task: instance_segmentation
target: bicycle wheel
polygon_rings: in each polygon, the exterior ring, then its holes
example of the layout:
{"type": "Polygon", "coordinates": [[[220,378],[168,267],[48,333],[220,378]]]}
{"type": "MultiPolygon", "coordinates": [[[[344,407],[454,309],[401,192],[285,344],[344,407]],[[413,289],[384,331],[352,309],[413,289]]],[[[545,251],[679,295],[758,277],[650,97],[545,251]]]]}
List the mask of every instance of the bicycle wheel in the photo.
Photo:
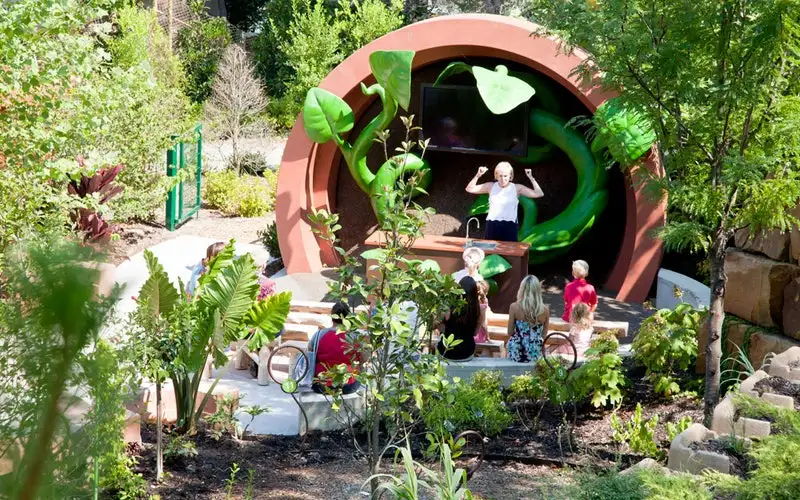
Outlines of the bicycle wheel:
{"type": "Polygon", "coordinates": [[[544,338],[542,348],[542,355],[549,368],[555,371],[562,369],[568,372],[575,368],[577,364],[577,350],[574,344],[566,334],[556,332],[549,334],[544,338]]]}

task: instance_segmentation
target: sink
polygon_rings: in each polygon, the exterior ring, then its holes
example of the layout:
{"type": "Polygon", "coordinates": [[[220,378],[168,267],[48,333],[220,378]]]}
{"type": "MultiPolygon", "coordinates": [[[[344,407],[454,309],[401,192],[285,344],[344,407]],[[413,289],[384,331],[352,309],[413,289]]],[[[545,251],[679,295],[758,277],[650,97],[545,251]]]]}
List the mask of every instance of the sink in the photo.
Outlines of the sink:
{"type": "Polygon", "coordinates": [[[497,248],[497,242],[489,242],[468,240],[464,245],[464,248],[478,248],[486,250],[493,250],[497,248]]]}

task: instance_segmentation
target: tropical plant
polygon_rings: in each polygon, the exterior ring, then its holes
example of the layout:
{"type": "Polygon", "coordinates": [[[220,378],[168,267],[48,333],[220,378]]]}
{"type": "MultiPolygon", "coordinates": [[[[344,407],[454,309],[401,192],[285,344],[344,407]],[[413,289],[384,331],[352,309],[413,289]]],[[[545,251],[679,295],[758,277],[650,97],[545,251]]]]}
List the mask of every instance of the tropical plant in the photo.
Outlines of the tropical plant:
{"type": "Polygon", "coordinates": [[[175,435],[166,446],[164,450],[164,460],[171,462],[179,462],[190,458],[194,458],[198,456],[198,452],[195,442],[191,440],[185,435],[175,435]]]}
{"type": "MultiPolygon", "coordinates": [[[[337,270],[339,280],[329,283],[334,299],[357,303],[370,302],[373,306],[370,311],[356,310],[344,318],[342,328],[350,345],[367,356],[363,363],[357,363],[354,378],[366,387],[365,400],[366,418],[363,423],[368,441],[364,449],[371,476],[378,472],[381,458],[389,448],[403,442],[420,419],[419,410],[425,407],[434,395],[441,393],[449,383],[444,377],[445,370],[438,355],[421,354],[423,345],[428,342],[403,319],[408,314],[403,302],[410,301],[417,305],[417,320],[421,330],[430,333],[446,312],[460,305],[462,290],[451,276],[441,274],[435,262],[415,259],[409,254],[432,210],[413,203],[411,195],[420,189],[419,169],[411,169],[407,178],[405,158],[419,158],[410,154],[411,147],[420,146],[424,156],[424,145],[409,141],[405,143],[404,153],[390,160],[398,178],[397,189],[385,191],[382,195],[388,199],[380,202],[386,209],[382,233],[383,248],[371,250],[360,255],[366,259],[375,259],[376,264],[368,266],[369,280],[363,280],[358,271],[363,265],[336,245],[337,217],[322,210],[313,212],[309,217],[316,234],[341,255],[343,263],[337,270]]],[[[333,379],[334,387],[340,386],[352,375],[345,370],[332,369],[321,376],[333,379]]],[[[344,408],[340,395],[335,393],[332,400],[335,408],[344,408]]],[[[406,134],[410,134],[411,120],[405,118],[406,134]]],[[[376,491],[378,483],[372,480],[372,491],[376,491]]],[[[456,345],[448,339],[444,342],[449,346],[456,345]]]]}
{"type": "Polygon", "coordinates": [[[624,89],[619,101],[637,111],[654,128],[659,143],[656,152],[665,176],[638,171],[645,189],[674,210],[659,236],[669,250],[700,252],[708,257],[711,289],[704,407],[705,423],[708,427],[719,398],[721,343],[727,278],[724,271],[725,254],[737,229],[749,227],[752,234],[774,228],[784,231],[797,221],[786,212],[795,206],[800,195],[797,152],[800,142],[799,94],[800,5],[792,1],[776,0],[739,2],[708,0],[689,2],[626,0],[587,2],[583,0],[535,0],[530,15],[571,47],[581,47],[588,56],[575,72],[608,89],[624,89]]]}
{"type": "MultiPolygon", "coordinates": [[[[79,180],[72,180],[67,187],[70,194],[83,199],[89,197],[98,205],[103,205],[124,190],[124,186],[113,185],[114,179],[123,168],[123,164],[98,170],[92,175],[82,174],[79,180]]],[[[85,241],[95,243],[106,243],[110,240],[113,229],[103,218],[100,212],[87,208],[78,208],[72,216],[78,230],[83,234],[85,241]]],[[[84,160],[79,157],[78,162],[82,170],[86,167],[84,160]]]]}
{"type": "Polygon", "coordinates": [[[591,404],[597,408],[608,406],[608,404],[617,405],[622,401],[623,396],[621,390],[624,386],[626,381],[622,368],[622,360],[618,352],[619,343],[614,332],[603,332],[591,340],[589,349],[585,352],[586,360],[574,373],[576,390],[580,393],[578,397],[591,396],[591,404]]]}
{"type": "Polygon", "coordinates": [[[694,364],[698,353],[698,344],[697,337],[701,322],[705,317],[705,312],[694,309],[690,304],[682,303],[672,309],[662,309],[643,321],[633,343],[634,358],[638,364],[646,368],[646,377],[653,382],[655,392],[667,396],[678,393],[680,389],[675,376],[677,371],[684,371],[694,364]]]}
{"type": "Polygon", "coordinates": [[[208,359],[212,358],[215,365],[220,366],[228,361],[223,351],[232,341],[247,340],[251,349],[256,351],[273,339],[283,326],[289,311],[291,292],[284,292],[257,301],[260,289],[256,264],[248,254],[234,258],[234,245],[232,241],[208,263],[207,271],[201,276],[193,295],[189,297],[182,293],[183,283],[177,289],[170,281],[168,276],[153,254],[146,250],[145,256],[150,276],[139,293],[140,306],[154,316],[165,319],[171,340],[171,356],[164,361],[175,392],[178,427],[182,432],[193,433],[199,418],[219,378],[210,387],[201,403],[197,405],[197,396],[202,373],[208,359]]]}
{"type": "Polygon", "coordinates": [[[403,474],[399,477],[386,474],[378,474],[369,478],[368,482],[374,483],[377,479],[389,479],[389,481],[381,483],[373,491],[390,492],[397,500],[419,500],[427,496],[423,494],[428,492],[436,498],[443,500],[468,500],[474,498],[470,491],[466,488],[467,474],[464,469],[455,469],[449,446],[445,444],[440,446],[440,462],[442,469],[441,474],[425,467],[413,460],[410,448],[408,444],[402,448],[396,448],[401,456],[404,470],[403,474]]]}

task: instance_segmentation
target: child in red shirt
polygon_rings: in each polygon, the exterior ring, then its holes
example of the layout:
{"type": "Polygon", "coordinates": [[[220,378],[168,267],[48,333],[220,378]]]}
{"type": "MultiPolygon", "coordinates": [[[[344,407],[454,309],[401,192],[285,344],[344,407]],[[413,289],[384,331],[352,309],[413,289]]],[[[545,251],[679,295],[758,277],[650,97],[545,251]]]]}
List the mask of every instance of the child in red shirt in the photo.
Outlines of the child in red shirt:
{"type": "Polygon", "coordinates": [[[589,306],[593,315],[597,305],[597,295],[594,287],[585,280],[588,275],[589,269],[588,263],[582,260],[575,260],[572,265],[572,274],[575,279],[566,286],[564,292],[564,313],[561,318],[569,323],[572,309],[575,304],[583,302],[589,306]]]}

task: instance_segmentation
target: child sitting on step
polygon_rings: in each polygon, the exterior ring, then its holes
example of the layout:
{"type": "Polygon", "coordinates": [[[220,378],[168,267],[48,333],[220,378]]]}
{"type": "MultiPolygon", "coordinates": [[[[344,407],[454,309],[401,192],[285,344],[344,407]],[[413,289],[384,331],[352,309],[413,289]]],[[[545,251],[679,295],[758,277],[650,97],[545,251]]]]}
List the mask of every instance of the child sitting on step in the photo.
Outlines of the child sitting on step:
{"type": "Polygon", "coordinates": [[[591,307],[587,303],[579,302],[572,307],[570,318],[570,324],[569,337],[575,346],[578,357],[583,357],[585,352],[588,348],[593,332],[591,307]]]}
{"type": "Polygon", "coordinates": [[[476,343],[485,343],[489,341],[488,328],[488,316],[491,312],[487,297],[489,289],[489,284],[485,281],[477,281],[477,287],[480,310],[478,324],[474,337],[476,343]]]}

